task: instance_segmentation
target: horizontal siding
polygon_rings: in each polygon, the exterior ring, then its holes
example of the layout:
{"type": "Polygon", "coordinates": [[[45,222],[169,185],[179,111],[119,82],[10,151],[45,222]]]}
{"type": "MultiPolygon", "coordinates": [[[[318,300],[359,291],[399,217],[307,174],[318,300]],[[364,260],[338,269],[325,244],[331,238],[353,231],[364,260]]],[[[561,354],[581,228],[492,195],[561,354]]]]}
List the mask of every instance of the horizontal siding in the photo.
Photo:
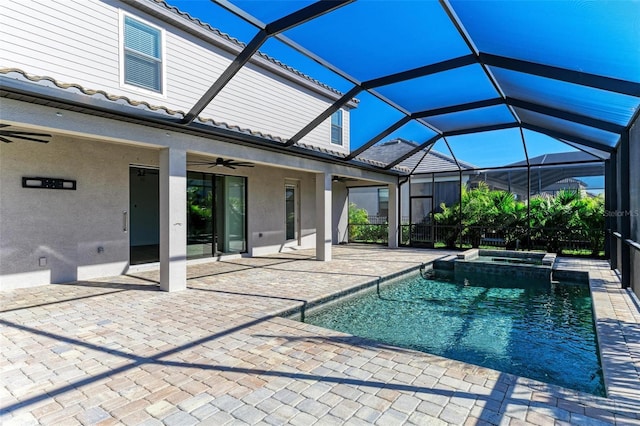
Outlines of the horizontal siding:
{"type": "MultiPolygon", "coordinates": [[[[2,12],[0,66],[20,68],[31,74],[49,76],[65,83],[78,83],[89,89],[100,89],[112,94],[126,96],[135,100],[145,100],[154,105],[163,105],[175,110],[188,111],[233,60],[232,55],[164,22],[115,1],[85,0],[35,0],[28,1],[5,2],[2,12]],[[149,94],[120,85],[119,70],[119,17],[118,4],[124,10],[165,29],[166,56],[166,96],[149,94]]],[[[201,116],[285,139],[292,136],[328,107],[331,101],[278,75],[273,74],[253,63],[244,67],[205,110],[201,116]]],[[[330,144],[330,119],[303,138],[302,142],[338,151],[347,151],[349,133],[345,131],[345,147],[330,144]]],[[[344,112],[344,126],[348,129],[348,112],[344,112]]]]}
{"type": "Polygon", "coordinates": [[[206,91],[210,86],[222,73],[233,60],[232,55],[184,33],[177,33],[166,31],[167,55],[166,61],[167,69],[167,97],[174,107],[181,110],[188,111],[193,105],[206,91]]]}
{"type": "Polygon", "coordinates": [[[255,130],[272,133],[285,138],[291,137],[305,125],[327,108],[328,103],[317,95],[296,88],[279,78],[272,78],[254,66],[245,66],[238,74],[223,90],[206,111],[207,115],[212,114],[241,125],[253,124],[255,130]]]}
{"type": "Polygon", "coordinates": [[[50,76],[67,83],[78,83],[89,88],[102,88],[108,91],[118,85],[118,44],[117,37],[118,19],[117,10],[105,7],[104,3],[93,1],[84,1],[80,3],[62,0],[42,2],[9,2],[3,6],[2,14],[8,19],[1,31],[3,40],[2,66],[21,68],[30,73],[50,76]],[[114,38],[112,27],[116,29],[114,38]],[[92,17],[89,21],[86,16],[92,17]]]}

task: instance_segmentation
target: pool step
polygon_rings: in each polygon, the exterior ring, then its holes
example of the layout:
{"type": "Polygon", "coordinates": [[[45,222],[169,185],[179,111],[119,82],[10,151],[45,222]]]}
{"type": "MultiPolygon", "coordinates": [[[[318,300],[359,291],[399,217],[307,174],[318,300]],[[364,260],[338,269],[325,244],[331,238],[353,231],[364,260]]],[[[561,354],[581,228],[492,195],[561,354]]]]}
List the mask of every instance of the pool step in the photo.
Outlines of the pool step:
{"type": "Polygon", "coordinates": [[[435,260],[433,263],[433,268],[438,270],[442,270],[453,271],[455,267],[455,261],[458,257],[455,255],[451,255],[435,260]]]}
{"type": "Polygon", "coordinates": [[[552,281],[568,281],[578,283],[589,283],[589,275],[588,271],[575,270],[565,269],[553,269],[551,276],[552,281]]]}

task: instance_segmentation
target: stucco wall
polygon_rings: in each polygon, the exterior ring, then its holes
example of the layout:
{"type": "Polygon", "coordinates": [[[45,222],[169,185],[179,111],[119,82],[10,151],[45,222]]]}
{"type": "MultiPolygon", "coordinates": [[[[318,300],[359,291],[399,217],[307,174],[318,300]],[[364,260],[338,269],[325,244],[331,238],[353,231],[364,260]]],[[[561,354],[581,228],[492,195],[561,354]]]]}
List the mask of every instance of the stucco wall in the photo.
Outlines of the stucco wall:
{"type": "Polygon", "coordinates": [[[285,227],[285,182],[290,181],[297,182],[299,190],[300,247],[310,248],[315,246],[315,192],[313,174],[299,171],[268,167],[256,167],[244,172],[248,178],[248,243],[249,253],[254,256],[282,251],[286,247],[298,247],[297,241],[286,242],[285,227]]]}
{"type": "MultiPolygon", "coordinates": [[[[129,200],[130,164],[158,167],[158,150],[92,141],[76,138],[56,136],[47,144],[20,142],[0,145],[0,289],[5,289],[71,281],[120,274],[127,270],[129,258],[129,240],[131,229],[123,230],[123,211],[130,211],[129,200]],[[77,181],[77,191],[22,188],[20,179],[24,176],[72,179],[77,181]],[[46,258],[46,265],[40,266],[40,258],[46,258]]],[[[253,168],[239,168],[235,170],[224,168],[188,167],[192,170],[247,177],[247,239],[249,254],[254,255],[278,252],[292,246],[298,247],[298,241],[285,242],[285,181],[296,181],[299,187],[300,207],[300,247],[315,247],[315,174],[302,171],[257,165],[253,168]]]]}
{"type": "Polygon", "coordinates": [[[48,145],[19,142],[0,145],[0,289],[64,282],[93,277],[124,273],[128,260],[128,233],[123,231],[123,212],[129,209],[128,181],[129,177],[129,163],[156,163],[157,151],[84,141],[72,138],[55,137],[48,145]],[[72,179],[77,181],[77,190],[63,190],[22,188],[22,176],[72,179]],[[45,258],[46,265],[40,266],[40,258],[45,258]]]}
{"type": "Polygon", "coordinates": [[[337,181],[332,184],[332,223],[333,227],[332,238],[332,244],[348,243],[348,190],[345,183],[337,181]]]}

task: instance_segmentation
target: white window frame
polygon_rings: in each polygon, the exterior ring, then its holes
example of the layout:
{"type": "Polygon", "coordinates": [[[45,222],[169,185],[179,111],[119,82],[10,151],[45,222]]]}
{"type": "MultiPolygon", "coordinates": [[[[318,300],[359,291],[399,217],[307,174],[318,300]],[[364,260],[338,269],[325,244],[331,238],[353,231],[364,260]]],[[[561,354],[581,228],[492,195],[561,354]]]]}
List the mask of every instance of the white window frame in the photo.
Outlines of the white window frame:
{"type": "Polygon", "coordinates": [[[342,109],[339,109],[336,111],[331,115],[329,125],[330,123],[330,142],[332,145],[339,146],[344,146],[344,113],[342,109]],[[333,117],[337,114],[341,115],[340,116],[340,142],[338,143],[333,141],[333,117]]]}
{"type": "Polygon", "coordinates": [[[166,63],[166,34],[165,29],[154,24],[146,20],[119,9],[119,63],[120,87],[143,94],[150,95],[155,97],[166,98],[166,86],[167,82],[166,63]],[[161,78],[160,91],[157,91],[126,83],[125,80],[125,41],[124,30],[125,16],[159,31],[160,35],[160,46],[161,52],[160,56],[161,68],[161,78]]]}

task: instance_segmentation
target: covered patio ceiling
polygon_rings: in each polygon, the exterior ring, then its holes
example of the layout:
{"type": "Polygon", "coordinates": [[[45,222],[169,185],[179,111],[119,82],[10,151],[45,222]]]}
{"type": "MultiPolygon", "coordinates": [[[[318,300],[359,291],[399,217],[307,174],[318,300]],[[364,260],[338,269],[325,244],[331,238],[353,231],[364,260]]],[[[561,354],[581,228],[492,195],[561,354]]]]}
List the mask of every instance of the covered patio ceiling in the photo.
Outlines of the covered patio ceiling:
{"type": "MultiPolygon", "coordinates": [[[[542,135],[572,150],[580,150],[602,159],[608,158],[639,114],[640,97],[640,2],[633,0],[581,2],[571,1],[465,1],[461,0],[389,1],[346,0],[312,1],[260,1],[212,0],[210,24],[225,31],[223,23],[235,21],[234,34],[246,46],[184,117],[183,124],[190,124],[258,50],[279,59],[287,52],[283,62],[343,92],[343,96],[283,144],[284,148],[295,146],[305,135],[353,98],[358,98],[359,106],[351,112],[351,153],[340,160],[366,159],[368,150],[376,144],[399,137],[417,142],[387,161],[382,169],[389,170],[404,163],[413,165],[433,147],[448,151],[454,159],[459,158],[448,140],[463,135],[484,134],[474,144],[501,144],[500,132],[511,129],[508,136],[523,149],[525,161],[534,156],[527,152],[527,135],[542,135]]],[[[182,10],[188,3],[168,0],[182,10]]]]}

